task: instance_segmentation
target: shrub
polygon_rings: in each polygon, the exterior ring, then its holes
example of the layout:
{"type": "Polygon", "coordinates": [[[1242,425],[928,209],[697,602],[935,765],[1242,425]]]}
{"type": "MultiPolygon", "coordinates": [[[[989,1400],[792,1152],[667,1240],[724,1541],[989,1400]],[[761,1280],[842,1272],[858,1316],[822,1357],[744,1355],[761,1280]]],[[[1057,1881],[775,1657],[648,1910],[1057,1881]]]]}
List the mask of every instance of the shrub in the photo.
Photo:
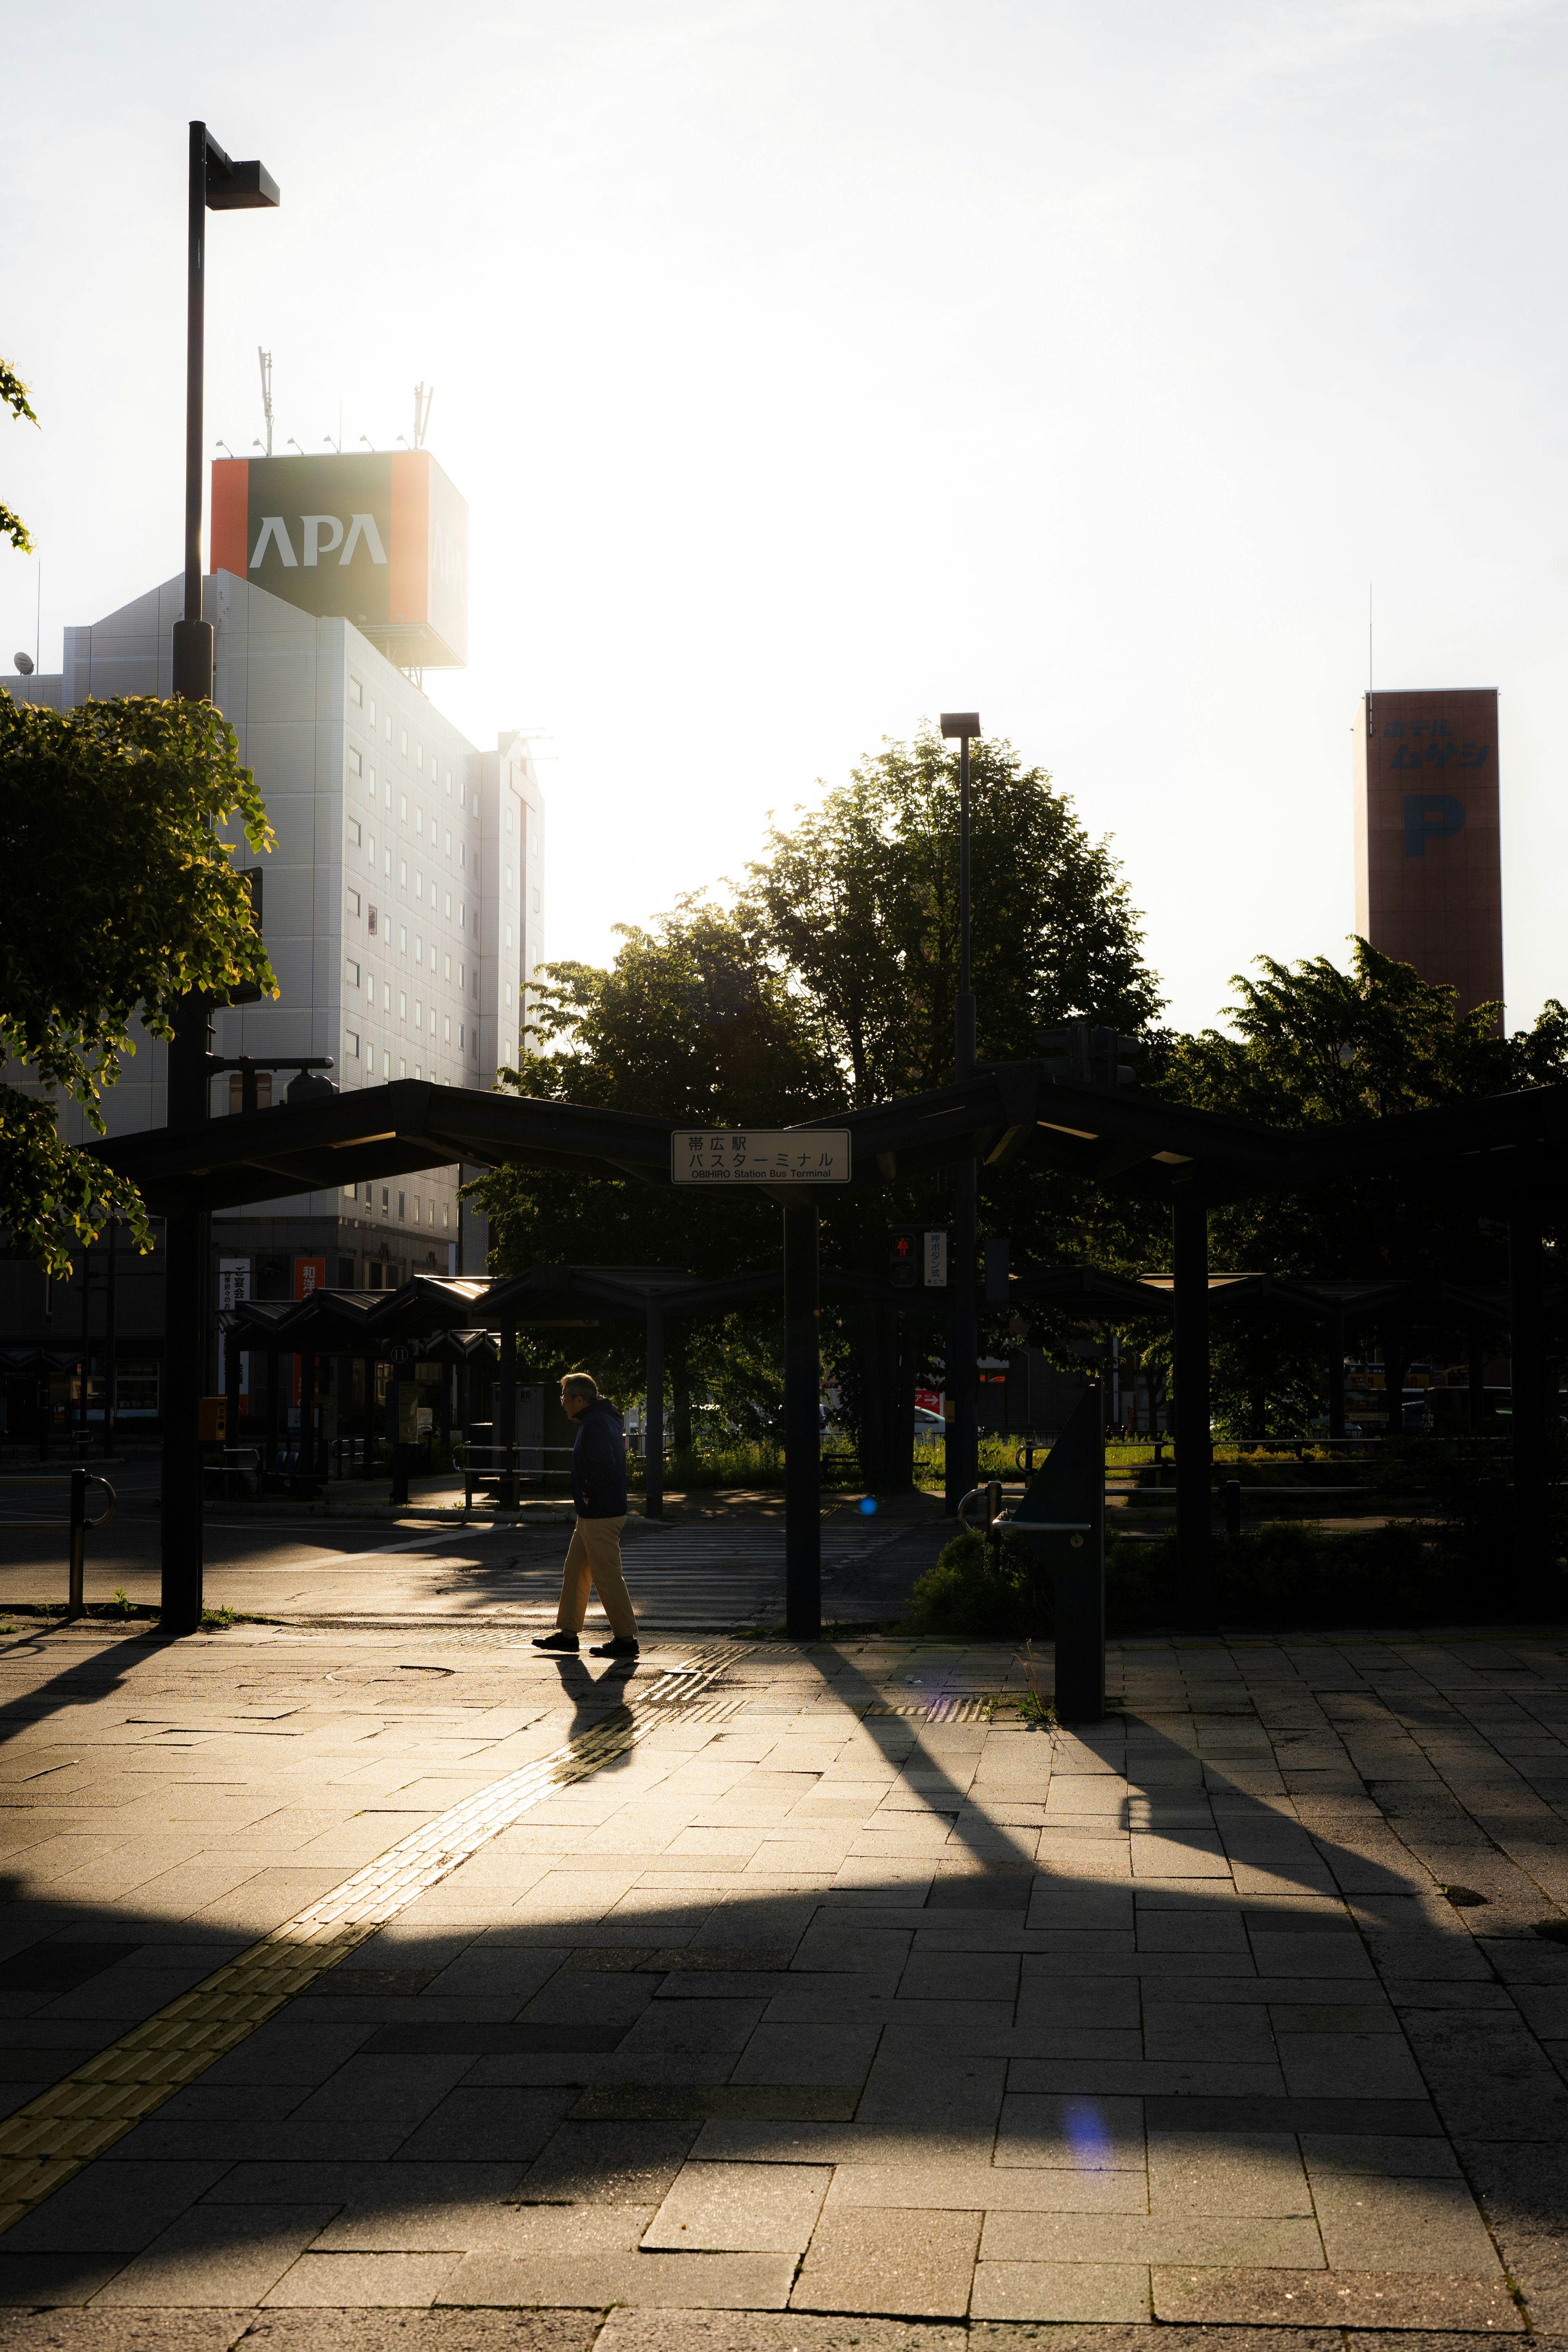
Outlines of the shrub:
{"type": "MultiPolygon", "coordinates": [[[[1330,1536],[1311,1523],[1280,1520],[1214,1543],[1215,1615],[1225,1623],[1255,1626],[1414,1622],[1496,1615],[1496,1588],[1477,1582],[1418,1523],[1393,1523],[1363,1532],[1330,1536]]],[[[1050,1637],[1054,1631],[1054,1589],[1030,1541],[1005,1538],[997,1555],[978,1534],[955,1535],[913,1589],[901,1631],[961,1638],[1010,1640],[1050,1637]]],[[[1113,1635],[1157,1631],[1175,1623],[1178,1560],[1173,1534],[1151,1543],[1111,1535],[1107,1539],[1107,1631],[1113,1635]]]]}

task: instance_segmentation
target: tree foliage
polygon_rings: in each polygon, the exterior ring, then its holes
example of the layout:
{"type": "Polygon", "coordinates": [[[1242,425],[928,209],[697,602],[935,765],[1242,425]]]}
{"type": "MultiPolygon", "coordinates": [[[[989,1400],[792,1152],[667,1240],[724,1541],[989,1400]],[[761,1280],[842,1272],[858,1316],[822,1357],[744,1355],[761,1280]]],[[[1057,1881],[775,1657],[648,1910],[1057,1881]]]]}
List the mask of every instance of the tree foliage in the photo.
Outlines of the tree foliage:
{"type": "MultiPolygon", "coordinates": [[[[959,946],[959,777],[957,754],[928,730],[909,745],[890,741],[788,830],[772,829],[766,856],[749,866],[741,906],[764,952],[812,1009],[824,1045],[839,1070],[847,1104],[870,1103],[952,1080],[959,946]]],[[[1086,1013],[1129,1029],[1152,1019],[1160,1003],[1157,982],[1143,961],[1140,926],[1107,842],[1093,843],[1046,771],[1029,767],[1000,739],[971,747],[973,960],[980,1058],[1024,1058],[1034,1052],[1034,1029],[1086,1013]]]]}
{"type": "MultiPolygon", "coordinates": [[[[130,1024],[138,1015],[153,1035],[169,1038],[173,1004],[193,990],[218,997],[247,982],[274,992],[276,984],[254,921],[249,889],[216,828],[236,816],[253,852],[271,846],[272,837],[251,773],[239,763],[237,737],[213,705],[131,698],[87,704],[63,715],[0,696],[0,1050],[50,1095],[76,1105],[97,1132],[104,1131],[99,1099],[134,1047],[130,1024]]],[[[31,1257],[58,1273],[68,1274],[69,1243],[89,1241],[110,1213],[145,1233],[139,1200],[89,1155],[58,1139],[52,1103],[6,1084],[0,1091],[0,1220],[31,1257]]]]}
{"type": "MultiPolygon", "coordinates": [[[[1501,1035],[1497,1004],[1460,1014],[1453,989],[1428,982],[1357,938],[1346,970],[1321,956],[1289,965],[1260,957],[1256,978],[1237,975],[1229,1026],[1166,1040],[1152,1083],[1172,1099],[1290,1129],[1354,1123],[1568,1080],[1568,1009],[1551,1000],[1530,1028],[1501,1035]]],[[[1507,1276],[1506,1234],[1465,1198],[1370,1176],[1288,1193],[1267,1193],[1215,1208],[1210,1222],[1212,1265],[1306,1280],[1439,1278],[1477,1286],[1500,1285],[1507,1276]]],[[[1212,1369],[1217,1424],[1237,1436],[1300,1433],[1325,1408],[1324,1328],[1277,1315],[1251,1323],[1214,1322],[1212,1369]]],[[[1142,1238],[1147,1267],[1170,1265],[1168,1220],[1122,1213],[1116,1238],[1142,1238]]],[[[1101,1234],[1110,1203],[1090,1210],[1094,1254],[1110,1259],[1101,1234]]],[[[1435,1339],[1462,1348],[1459,1330],[1435,1339]]],[[[1169,1340],[1158,1339],[1151,1353],[1165,1355],[1169,1340]]]]}
{"type": "MultiPolygon", "coordinates": [[[[0,358],[0,404],[9,409],[14,419],[19,421],[24,418],[37,425],[37,420],[28,397],[29,389],[5,359],[0,358]]],[[[18,552],[32,552],[33,542],[24,523],[8,507],[0,502],[0,538],[8,539],[18,552]]]]}
{"type": "MultiPolygon", "coordinates": [[[[950,1080],[957,977],[957,757],[928,731],[911,747],[889,743],[789,831],[776,826],[728,909],[692,895],[649,930],[624,928],[613,966],[555,965],[543,973],[523,1058],[508,1082],[526,1095],[572,1099],[710,1125],[783,1126],[950,1080]]],[[[1000,741],[973,748],[974,970],[983,1057],[1028,1056],[1035,1025],[1086,1010],[1131,1026],[1159,1003],[1122,883],[1106,845],[1093,845],[1048,778],[1000,741]]],[[[541,1262],[666,1265],[713,1278],[780,1262],[773,1205],[512,1170],[484,1178],[477,1191],[492,1221],[495,1265],[509,1271],[541,1262]]],[[[685,1381],[721,1400],[776,1385],[776,1309],[762,1309],[669,1336],[678,1420],[685,1381]]],[[[912,1216],[948,1217],[943,1178],[930,1173],[913,1184],[858,1187],[823,1202],[825,1259],[860,1271],[881,1271],[886,1223],[912,1216]]],[[[605,1331],[595,1368],[632,1381],[641,1338],[605,1331]]],[[[847,1355],[847,1327],[829,1304],[824,1311],[824,1354],[847,1355]]]]}

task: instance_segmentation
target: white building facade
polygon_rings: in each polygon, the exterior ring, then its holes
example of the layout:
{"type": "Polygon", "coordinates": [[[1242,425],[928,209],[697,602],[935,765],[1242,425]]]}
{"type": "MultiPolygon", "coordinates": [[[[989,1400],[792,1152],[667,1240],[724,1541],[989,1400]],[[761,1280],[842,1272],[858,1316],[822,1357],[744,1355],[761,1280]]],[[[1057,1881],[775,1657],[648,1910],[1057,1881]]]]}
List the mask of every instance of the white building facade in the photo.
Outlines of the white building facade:
{"type": "MultiPolygon", "coordinates": [[[[527,986],[543,955],[545,806],[527,739],[511,731],[480,751],[346,617],[313,615],[225,571],[205,583],[204,611],[216,625],[216,694],[264,801],[277,845],[257,857],[236,834],[240,869],[260,868],[260,922],[280,992],[277,1000],[216,1013],[214,1048],[222,1056],[331,1056],[332,1083],[344,1089],[404,1078],[487,1089],[520,1053],[527,986]]],[[[302,1286],[394,1286],[412,1271],[482,1271],[483,1222],[470,1218],[465,1247],[456,1169],[249,1206],[214,1218],[215,1261],[246,1278],[248,1295],[299,1295],[302,1286]]],[[[182,604],[177,577],[96,624],[66,630],[62,674],[5,680],[16,698],[68,709],[91,698],[171,693],[171,630],[182,604]]],[[[163,1124],[165,1049],[144,1034],[101,1108],[113,1135],[163,1124]]],[[[3,1321],[14,1339],[31,1323],[14,1266],[3,1321]]],[[[209,1108],[215,1118],[239,1108],[239,1078],[215,1077],[209,1108]]],[[[87,1139],[78,1113],[61,1121],[72,1139],[87,1139]]]]}

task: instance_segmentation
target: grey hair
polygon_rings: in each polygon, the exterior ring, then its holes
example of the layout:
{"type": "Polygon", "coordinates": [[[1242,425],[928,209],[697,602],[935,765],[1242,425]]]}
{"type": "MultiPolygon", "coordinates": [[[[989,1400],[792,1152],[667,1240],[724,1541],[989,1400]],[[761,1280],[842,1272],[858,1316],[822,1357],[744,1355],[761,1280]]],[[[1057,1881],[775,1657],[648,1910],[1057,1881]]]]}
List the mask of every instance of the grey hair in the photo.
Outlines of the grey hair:
{"type": "Polygon", "coordinates": [[[563,1376],[561,1384],[562,1394],[584,1398],[590,1402],[598,1398],[600,1392],[593,1377],[585,1372],[572,1372],[563,1376]]]}

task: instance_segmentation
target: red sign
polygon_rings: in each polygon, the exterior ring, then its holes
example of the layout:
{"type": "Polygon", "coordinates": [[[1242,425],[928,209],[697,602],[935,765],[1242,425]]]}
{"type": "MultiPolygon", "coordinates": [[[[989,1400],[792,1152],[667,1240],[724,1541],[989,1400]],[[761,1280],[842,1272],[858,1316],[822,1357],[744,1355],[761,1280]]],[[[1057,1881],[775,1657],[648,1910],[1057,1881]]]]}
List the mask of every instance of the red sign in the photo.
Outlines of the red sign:
{"type": "Polygon", "coordinates": [[[942,1401],[940,1391],[929,1389],[917,1387],[914,1393],[914,1400],[917,1410],[921,1410],[940,1414],[942,1401]]]}
{"type": "Polygon", "coordinates": [[[307,1298],[316,1291],[326,1287],[326,1261],[324,1257],[296,1257],[293,1262],[294,1297],[297,1302],[307,1298]]]}

